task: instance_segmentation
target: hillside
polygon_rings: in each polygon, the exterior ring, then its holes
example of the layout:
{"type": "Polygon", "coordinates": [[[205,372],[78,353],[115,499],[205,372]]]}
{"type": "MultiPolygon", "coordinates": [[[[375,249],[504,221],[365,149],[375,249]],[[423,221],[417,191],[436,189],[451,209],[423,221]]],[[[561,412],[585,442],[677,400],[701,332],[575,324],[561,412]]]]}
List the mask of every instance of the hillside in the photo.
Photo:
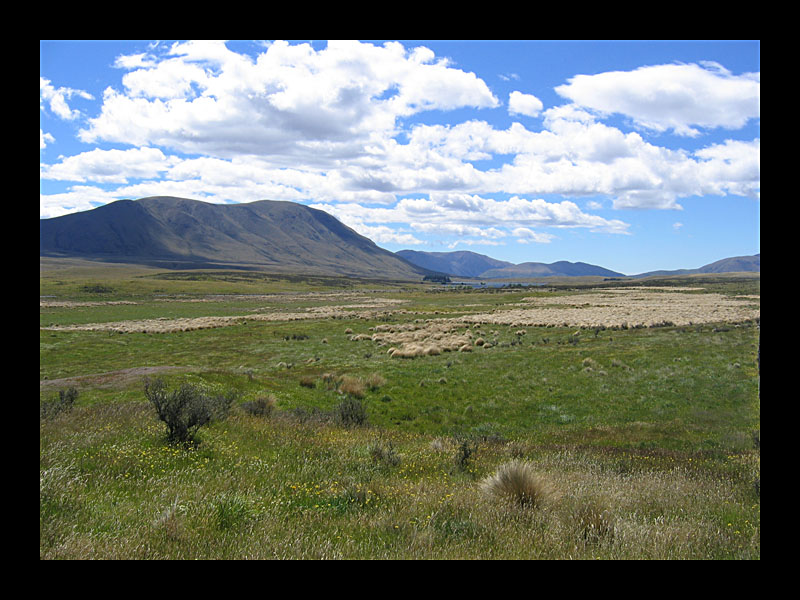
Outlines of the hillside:
{"type": "Polygon", "coordinates": [[[222,205],[174,197],[151,197],[138,200],[121,200],[91,210],[40,221],[40,256],[78,257],[186,268],[230,266],[234,265],[285,272],[412,280],[420,280],[427,271],[376,245],[327,213],[297,203],[265,200],[250,203],[222,205]]]}
{"type": "Polygon", "coordinates": [[[741,256],[722,259],[695,269],[665,270],[653,271],[631,276],[634,278],[641,278],[655,276],[686,275],[697,274],[713,274],[735,272],[760,272],[760,253],[750,256],[741,256]]]}
{"type": "Polygon", "coordinates": [[[402,250],[395,253],[412,263],[425,268],[457,276],[492,279],[525,278],[552,276],[592,276],[619,277],[624,275],[601,267],[581,262],[572,263],[567,261],[559,261],[549,264],[534,262],[526,262],[516,265],[510,262],[502,261],[483,255],[468,251],[444,252],[424,252],[408,250],[402,250]]]}
{"type": "MultiPolygon", "coordinates": [[[[527,262],[515,264],[468,251],[448,252],[424,252],[408,250],[402,250],[395,253],[412,263],[425,268],[457,276],[487,279],[512,279],[517,278],[599,276],[604,277],[629,277],[623,274],[602,267],[581,262],[558,261],[553,263],[527,262]]],[[[741,256],[722,259],[695,269],[661,270],[628,276],[634,278],[660,276],[738,272],[760,272],[760,253],[752,256],[741,256]]]]}
{"type": "Polygon", "coordinates": [[[488,279],[509,278],[521,278],[563,276],[592,276],[615,277],[624,277],[623,274],[598,266],[580,262],[557,261],[549,264],[534,262],[526,262],[499,269],[492,269],[484,272],[480,276],[488,279]]]}
{"type": "Polygon", "coordinates": [[[410,250],[400,250],[396,254],[414,264],[430,270],[465,277],[477,277],[488,270],[513,266],[513,263],[502,261],[483,255],[468,251],[442,252],[426,252],[410,250]]]}

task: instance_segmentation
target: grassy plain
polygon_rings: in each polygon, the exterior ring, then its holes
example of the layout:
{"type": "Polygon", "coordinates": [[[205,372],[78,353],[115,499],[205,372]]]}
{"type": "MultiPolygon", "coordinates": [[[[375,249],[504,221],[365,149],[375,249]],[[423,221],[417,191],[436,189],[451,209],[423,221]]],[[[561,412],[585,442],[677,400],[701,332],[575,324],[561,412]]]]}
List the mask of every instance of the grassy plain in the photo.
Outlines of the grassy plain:
{"type": "Polygon", "coordinates": [[[442,286],[279,276],[237,271],[180,272],[128,266],[50,263],[40,271],[40,404],[73,386],[79,393],[74,409],[40,419],[40,558],[553,559],[760,559],[760,407],[757,356],[760,279],[751,277],[686,278],[646,282],[647,288],[627,282],[556,282],[543,288],[445,291],[442,286]],[[201,429],[196,447],[171,446],[143,391],[144,377],[160,377],[172,387],[187,382],[212,391],[237,391],[239,400],[228,418],[201,429]],[[483,492],[481,483],[511,460],[526,460],[552,491],[548,502],[535,507],[510,504],[483,492]],[[635,306],[671,294],[729,301],[742,308],[741,319],[727,311],[685,324],[667,318],[653,327],[637,324],[635,306]],[[610,293],[625,295],[633,308],[624,327],[580,326],[580,316],[610,293]],[[366,404],[367,425],[347,427],[333,417],[348,393],[366,404]],[[466,337],[470,351],[442,349],[446,337],[433,338],[433,326],[443,325],[447,335],[466,337]],[[389,348],[416,343],[440,347],[408,358],[390,355],[389,348]],[[242,407],[265,396],[277,401],[271,414],[257,417],[242,407]],[[544,309],[562,311],[563,321],[537,325],[544,309]],[[523,311],[523,321],[503,322],[509,311],[523,311]]]}

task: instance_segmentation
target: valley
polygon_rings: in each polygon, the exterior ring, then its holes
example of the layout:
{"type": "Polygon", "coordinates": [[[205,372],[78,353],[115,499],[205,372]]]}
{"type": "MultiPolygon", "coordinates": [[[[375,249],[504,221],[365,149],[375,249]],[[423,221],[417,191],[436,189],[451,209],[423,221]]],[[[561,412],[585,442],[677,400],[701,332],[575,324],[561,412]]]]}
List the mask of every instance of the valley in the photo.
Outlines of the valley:
{"type": "Polygon", "coordinates": [[[556,278],[537,288],[457,288],[411,281],[222,270],[169,271],[152,266],[50,258],[40,264],[40,404],[50,406],[59,393],[75,389],[75,406],[40,418],[40,558],[525,558],[760,558],[760,417],[759,370],[760,278],[752,273],[672,277],[635,282],[556,278]],[[165,442],[165,429],[143,392],[145,381],[159,378],[172,390],[184,385],[234,398],[229,413],[199,430],[196,443],[182,447],[165,442]],[[532,464],[554,492],[540,509],[519,508],[483,494],[483,482],[502,465],[517,459],[532,464]]]}

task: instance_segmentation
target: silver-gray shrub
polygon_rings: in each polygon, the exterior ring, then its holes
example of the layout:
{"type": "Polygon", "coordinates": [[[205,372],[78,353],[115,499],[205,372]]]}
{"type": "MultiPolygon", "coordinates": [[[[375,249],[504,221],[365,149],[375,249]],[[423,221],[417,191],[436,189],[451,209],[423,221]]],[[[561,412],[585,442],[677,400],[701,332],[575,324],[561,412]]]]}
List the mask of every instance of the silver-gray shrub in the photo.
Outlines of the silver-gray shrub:
{"type": "Polygon", "coordinates": [[[196,435],[198,430],[214,421],[220,421],[227,418],[236,395],[232,393],[222,394],[209,394],[199,386],[187,383],[181,384],[177,389],[169,390],[162,379],[151,380],[146,378],[144,385],[144,394],[155,409],[158,417],[167,426],[167,442],[172,443],[190,444],[196,442],[196,435]]]}

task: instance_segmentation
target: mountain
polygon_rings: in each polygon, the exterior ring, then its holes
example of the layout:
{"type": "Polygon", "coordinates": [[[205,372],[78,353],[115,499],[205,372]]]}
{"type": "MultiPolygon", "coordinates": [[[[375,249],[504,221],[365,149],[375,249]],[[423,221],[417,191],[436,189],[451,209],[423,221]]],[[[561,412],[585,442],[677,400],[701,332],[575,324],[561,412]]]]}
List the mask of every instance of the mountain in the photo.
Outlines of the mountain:
{"type": "Polygon", "coordinates": [[[487,256],[468,251],[440,252],[426,252],[410,250],[401,250],[395,253],[415,265],[434,271],[465,277],[477,277],[491,269],[513,266],[513,263],[497,260],[487,256]]]}
{"type": "Polygon", "coordinates": [[[592,275],[608,277],[624,277],[624,275],[604,268],[580,262],[573,263],[565,261],[560,261],[550,264],[531,262],[525,262],[517,265],[472,252],[467,251],[447,252],[424,252],[408,250],[402,250],[395,253],[412,263],[424,268],[462,277],[476,277],[489,279],[522,278],[531,278],[549,276],[579,276],[592,275]]]}
{"type": "Polygon", "coordinates": [[[549,264],[534,262],[526,262],[502,268],[488,270],[481,274],[481,277],[489,279],[496,278],[526,278],[556,276],[592,276],[615,277],[624,277],[623,274],[601,267],[581,262],[558,261],[549,264]]]}
{"type": "Polygon", "coordinates": [[[262,200],[250,203],[223,205],[172,197],[151,197],[138,200],[120,200],[91,210],[48,219],[40,219],[40,256],[62,256],[92,258],[115,262],[130,262],[182,268],[234,266],[307,274],[331,274],[347,276],[389,279],[419,280],[429,272],[378,246],[325,212],[292,202],[262,200]]]}
{"type": "Polygon", "coordinates": [[[755,255],[734,257],[719,260],[699,268],[697,272],[704,273],[742,272],[760,272],[760,253],[755,255]]]}
{"type": "MultiPolygon", "coordinates": [[[[395,253],[412,263],[425,268],[456,276],[489,279],[519,279],[556,276],[581,276],[626,277],[626,275],[597,266],[581,262],[558,261],[550,264],[534,262],[525,262],[518,264],[497,260],[487,256],[466,251],[452,252],[424,252],[408,250],[402,250],[395,253]]],[[[628,277],[635,278],[655,276],[736,272],[760,272],[760,253],[752,256],[741,256],[722,259],[699,268],[667,271],[654,271],[628,277]]]]}
{"type": "Polygon", "coordinates": [[[722,259],[695,269],[663,270],[649,272],[631,276],[634,278],[642,278],[652,276],[685,275],[694,274],[714,274],[732,272],[760,272],[760,253],[754,255],[733,257],[722,259]]]}

